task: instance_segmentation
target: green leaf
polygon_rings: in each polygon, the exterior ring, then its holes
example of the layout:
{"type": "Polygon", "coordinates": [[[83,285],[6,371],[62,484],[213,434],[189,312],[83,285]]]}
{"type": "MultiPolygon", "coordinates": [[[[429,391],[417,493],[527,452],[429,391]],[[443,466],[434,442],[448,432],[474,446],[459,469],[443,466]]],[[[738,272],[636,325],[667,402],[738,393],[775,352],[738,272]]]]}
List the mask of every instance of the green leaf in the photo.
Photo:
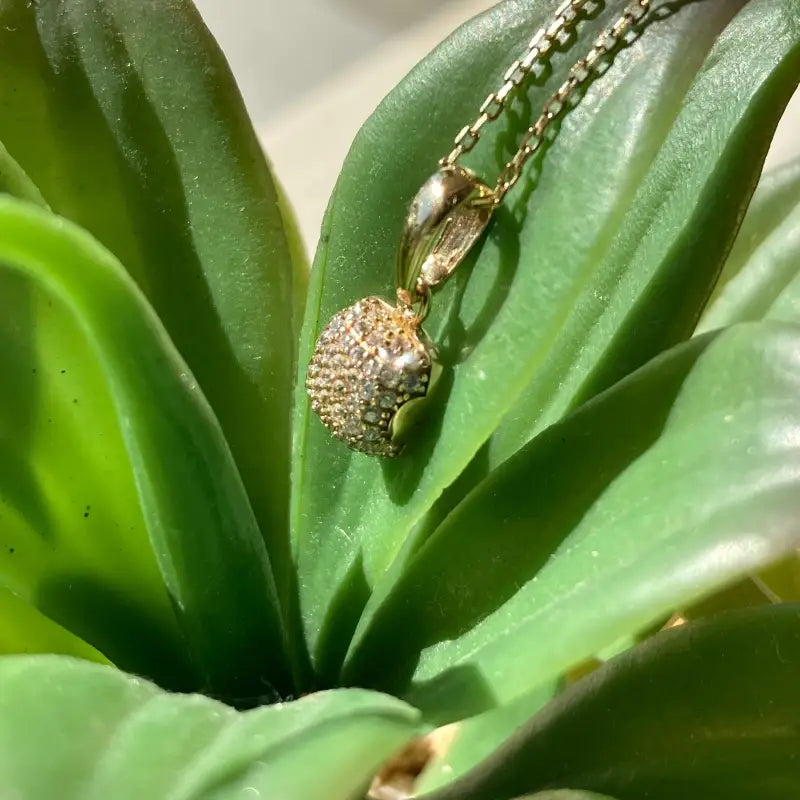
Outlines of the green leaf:
{"type": "Polygon", "coordinates": [[[39,190],[20,166],[10,155],[2,143],[0,141],[0,193],[8,194],[33,203],[46,209],[47,205],[39,190]]]}
{"type": "Polygon", "coordinates": [[[622,800],[672,800],[679,797],[688,800],[783,800],[800,795],[800,727],[800,689],[797,678],[800,661],[800,605],[785,605],[735,612],[665,632],[624,654],[567,691],[531,721],[500,750],[463,780],[432,796],[429,800],[506,800],[537,789],[564,785],[608,793],[622,800]]]}
{"type": "MultiPolygon", "coordinates": [[[[268,557],[242,483],[216,418],[151,308],[113,256],[79,228],[26,204],[0,197],[0,261],[61,301],[73,316],[84,336],[58,345],[45,337],[40,350],[50,358],[65,357],[76,372],[73,403],[59,409],[66,434],[47,432],[47,404],[35,407],[27,430],[5,432],[17,452],[20,476],[4,475],[3,490],[18,484],[35,465],[38,450],[28,451],[29,435],[41,451],[45,469],[66,462],[65,469],[46,475],[46,491],[22,492],[18,514],[27,515],[29,552],[21,554],[20,580],[34,573],[51,570],[55,579],[67,564],[48,559],[48,531],[56,528],[67,549],[74,547],[85,566],[100,561],[104,555],[143,570],[141,540],[128,538],[125,524],[139,525],[142,517],[169,597],[205,690],[239,701],[288,688],[282,631],[268,557]],[[71,496],[70,477],[84,474],[80,455],[60,452],[62,434],[72,446],[69,411],[72,405],[100,405],[99,419],[78,417],[90,432],[109,417],[102,398],[87,396],[80,380],[87,349],[99,363],[135,483],[135,493],[128,495],[130,478],[117,479],[122,464],[109,464],[108,483],[93,487],[93,495],[71,496]],[[83,526],[98,503],[100,533],[87,539],[83,526]],[[50,494],[55,496],[52,509],[42,503],[50,494]],[[111,508],[121,515],[115,520],[106,516],[111,508]]],[[[89,585],[83,591],[62,574],[61,596],[77,595],[70,622],[107,619],[108,607],[89,585]]],[[[103,440],[87,434],[85,456],[89,468],[104,455],[103,440]]],[[[24,405],[36,397],[24,385],[9,398],[24,405]]],[[[49,361],[43,387],[62,378],[49,361]]],[[[129,591],[134,599],[151,591],[147,583],[129,591]]],[[[40,319],[50,336],[65,329],[58,324],[50,331],[46,315],[40,319]]],[[[122,625],[115,636],[131,639],[133,632],[122,625]]],[[[92,387],[98,384],[95,365],[88,366],[92,387]]],[[[147,652],[148,639],[133,642],[136,650],[147,652]]],[[[23,330],[35,333],[37,316],[23,330]]],[[[167,602],[159,581],[157,602],[167,602]]],[[[111,445],[119,434],[111,427],[111,445]]],[[[102,650],[123,666],[106,647],[102,650]]],[[[3,462],[9,474],[15,465],[3,462]]]]}
{"type": "Polygon", "coordinates": [[[606,795],[601,795],[591,792],[567,790],[555,790],[542,792],[531,795],[527,795],[523,798],[519,798],[519,800],[615,800],[606,795]]]}
{"type": "Polygon", "coordinates": [[[241,713],[203,696],[166,694],[150,683],[107,668],[51,656],[1,658],[0,668],[0,795],[31,800],[81,800],[163,798],[171,800],[230,800],[252,796],[300,800],[319,797],[328,800],[358,800],[382,761],[419,731],[418,712],[395,699],[361,690],[340,690],[320,693],[295,702],[241,713]]]}
{"type": "MultiPolygon", "coordinates": [[[[51,295],[16,273],[0,269],[0,338],[6,387],[0,407],[0,446],[6,467],[2,472],[0,539],[0,653],[54,652],[108,663],[105,657],[76,633],[88,639],[130,669],[153,677],[166,686],[187,687],[198,680],[183,650],[182,637],[149,544],[137,500],[134,482],[103,372],[69,310],[51,295]],[[81,468],[76,470],[73,454],[81,452],[81,468]]],[[[38,189],[0,143],[0,191],[48,208],[38,189]]]]}
{"type": "MultiPolygon", "coordinates": [[[[742,3],[710,0],[702,3],[669,4],[593,85],[565,120],[542,160],[532,162],[472,261],[438,298],[428,328],[440,347],[444,371],[437,398],[429,403],[427,423],[406,455],[388,464],[346,451],[309,412],[300,377],[297,398],[292,517],[305,628],[322,675],[332,681],[342,660],[341,644],[353,629],[370,591],[442,492],[472,463],[470,478],[449,498],[443,513],[492,467],[579,402],[606,387],[672,343],[690,335],[727,252],[757,179],[774,126],[796,83],[800,55],[799,0],[753,0],[718,38],[742,3]],[[500,425],[487,450],[480,449],[500,425]]],[[[486,92],[495,88],[508,62],[552,11],[552,2],[505,2],[464,26],[420,64],[383,102],[354,141],[332,198],[315,263],[301,349],[301,364],[309,357],[317,332],[333,312],[366,294],[390,294],[396,243],[409,201],[448,147],[453,133],[472,117],[486,92]]],[[[619,15],[626,3],[615,0],[582,26],[568,53],[555,55],[551,72],[530,86],[503,122],[489,127],[468,163],[488,178],[497,174],[535,113],[603,26],[619,15]]],[[[418,541],[433,527],[422,524],[418,541]]]]}
{"type": "Polygon", "coordinates": [[[283,583],[288,580],[288,495],[289,415],[295,356],[293,309],[305,283],[304,264],[292,262],[278,194],[226,62],[190,1],[182,0],[4,0],[0,8],[0,137],[55,211],[85,227],[120,259],[149,299],[213,407],[236,460],[283,583]]]}
{"type": "Polygon", "coordinates": [[[413,558],[386,597],[377,596],[356,637],[343,673],[346,682],[404,694],[435,720],[447,721],[507,702],[717,588],[779,559],[800,545],[800,444],[796,431],[800,414],[800,327],[767,322],[747,324],[693,340],[659,357],[536,438],[465,499],[413,558]]]}
{"type": "Polygon", "coordinates": [[[698,325],[699,333],[743,321],[757,320],[765,317],[796,320],[800,318],[790,299],[796,291],[789,287],[800,272],[800,159],[765,176],[760,183],[721,278],[721,282],[712,301],[698,325]]]}
{"type": "MultiPolygon", "coordinates": [[[[187,656],[184,641],[149,541],[130,464],[104,370],[73,312],[55,294],[0,262],[0,347],[4,390],[0,396],[0,584],[21,600],[6,607],[10,627],[22,630],[32,624],[26,604],[88,642],[125,669],[157,679],[163,686],[190,688],[201,684],[187,656]]],[[[25,641],[15,637],[18,646],[25,652],[25,641]]]]}
{"type": "Polygon", "coordinates": [[[95,649],[33,608],[7,589],[0,586],[0,655],[23,653],[54,653],[76,657],[107,664],[108,660],[95,649]]]}
{"type": "MultiPolygon", "coordinates": [[[[414,785],[415,795],[430,792],[450,783],[466,773],[495,750],[532,716],[554,697],[561,688],[561,681],[552,681],[535,691],[499,708],[454,724],[453,738],[442,754],[438,753],[426,766],[414,785]]],[[[567,796],[562,800],[571,800],[567,796]]]]}

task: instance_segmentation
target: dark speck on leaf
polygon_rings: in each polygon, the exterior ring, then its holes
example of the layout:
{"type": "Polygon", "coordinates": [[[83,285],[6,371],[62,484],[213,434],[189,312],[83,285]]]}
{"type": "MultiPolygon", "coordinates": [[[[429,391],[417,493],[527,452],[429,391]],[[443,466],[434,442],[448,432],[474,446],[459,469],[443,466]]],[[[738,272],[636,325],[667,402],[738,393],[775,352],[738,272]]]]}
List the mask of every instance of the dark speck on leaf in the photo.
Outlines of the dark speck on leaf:
{"type": "Polygon", "coordinates": [[[61,374],[65,374],[66,373],[66,369],[62,369],[61,372],[61,374]]]}

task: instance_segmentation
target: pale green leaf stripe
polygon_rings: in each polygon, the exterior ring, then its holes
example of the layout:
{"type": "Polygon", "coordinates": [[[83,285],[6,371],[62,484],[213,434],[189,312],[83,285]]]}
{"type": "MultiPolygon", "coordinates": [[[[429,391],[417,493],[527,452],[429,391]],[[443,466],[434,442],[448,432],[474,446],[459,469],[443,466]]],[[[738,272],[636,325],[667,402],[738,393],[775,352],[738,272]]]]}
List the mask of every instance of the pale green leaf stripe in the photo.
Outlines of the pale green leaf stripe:
{"type": "Polygon", "coordinates": [[[188,647],[211,692],[233,699],[268,693],[271,686],[287,691],[286,659],[281,624],[267,553],[230,451],[210,407],[149,305],[114,257],[87,234],[66,221],[11,199],[0,198],[0,263],[15,269],[54,292],[71,308],[103,364],[133,470],[152,546],[187,640],[188,647]]]}
{"type": "Polygon", "coordinates": [[[800,547],[800,327],[765,322],[738,326],[716,336],[698,338],[660,357],[541,435],[468,497],[411,560],[402,576],[357,633],[345,667],[345,681],[403,694],[437,720],[449,720],[508,702],[691,601],[800,547]]]}
{"type": "Polygon", "coordinates": [[[205,696],[167,694],[148,682],[113,670],[61,657],[0,657],[0,796],[39,800],[144,800],[232,800],[251,796],[287,800],[353,800],[362,794],[381,762],[420,730],[418,712],[394,698],[359,690],[321,692],[298,701],[240,713],[205,696]]]}
{"type": "Polygon", "coordinates": [[[722,277],[722,283],[697,326],[697,332],[701,333],[743,321],[757,320],[767,316],[771,318],[800,319],[786,297],[780,303],[787,306],[784,312],[770,311],[800,272],[800,159],[764,176],[758,188],[722,277]]]}
{"type": "Polygon", "coordinates": [[[797,321],[800,317],[800,247],[795,252],[795,262],[797,269],[791,281],[778,295],[766,311],[765,317],[769,319],[788,321],[797,321]]]}

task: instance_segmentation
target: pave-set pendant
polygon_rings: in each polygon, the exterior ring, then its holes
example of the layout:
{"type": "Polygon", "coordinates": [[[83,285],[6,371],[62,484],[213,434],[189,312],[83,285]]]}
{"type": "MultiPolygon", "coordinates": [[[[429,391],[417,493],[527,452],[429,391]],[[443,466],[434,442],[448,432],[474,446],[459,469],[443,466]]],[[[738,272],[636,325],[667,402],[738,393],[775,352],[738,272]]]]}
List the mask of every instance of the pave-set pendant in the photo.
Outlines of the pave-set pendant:
{"type": "Polygon", "coordinates": [[[397,455],[398,445],[393,438],[393,424],[399,410],[409,401],[425,396],[430,381],[432,361],[429,348],[421,341],[419,325],[414,310],[391,305],[377,297],[368,297],[336,314],[321,333],[308,369],[306,384],[312,408],[334,435],[355,449],[368,454],[391,457],[397,455]]]}
{"type": "Polygon", "coordinates": [[[494,192],[462,166],[447,166],[438,171],[424,184],[409,207],[398,259],[398,300],[395,306],[378,297],[366,297],[334,315],[319,335],[307,372],[306,387],[312,408],[335,436],[353,449],[371,455],[394,457],[402,451],[406,427],[403,420],[409,407],[426,396],[432,383],[436,349],[420,327],[428,311],[431,290],[446,281],[487,226],[494,207],[494,192]]]}

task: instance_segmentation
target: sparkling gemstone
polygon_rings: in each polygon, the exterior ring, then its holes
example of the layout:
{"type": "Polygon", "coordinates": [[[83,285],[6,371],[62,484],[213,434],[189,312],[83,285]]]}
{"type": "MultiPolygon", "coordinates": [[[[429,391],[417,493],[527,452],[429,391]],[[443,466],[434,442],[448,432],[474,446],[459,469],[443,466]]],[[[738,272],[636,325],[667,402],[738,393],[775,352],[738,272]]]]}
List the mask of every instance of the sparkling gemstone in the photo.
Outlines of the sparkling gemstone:
{"type": "Polygon", "coordinates": [[[362,431],[362,427],[355,418],[349,416],[342,427],[342,432],[346,435],[353,438],[358,437],[362,431]]]}
{"type": "Polygon", "coordinates": [[[379,359],[371,357],[365,360],[361,368],[364,375],[368,376],[369,378],[376,379],[381,371],[381,363],[379,359]]]}
{"type": "Polygon", "coordinates": [[[374,408],[370,408],[363,412],[362,418],[364,422],[373,424],[378,422],[381,417],[380,411],[374,408]]]}
{"type": "Polygon", "coordinates": [[[394,363],[394,367],[398,373],[406,374],[419,371],[422,367],[417,353],[410,351],[405,351],[397,355],[394,363]]]}
{"type": "Polygon", "coordinates": [[[393,393],[382,395],[380,399],[380,406],[385,409],[389,409],[395,406],[397,402],[397,395],[393,393]]]}
{"type": "Polygon", "coordinates": [[[387,388],[393,389],[399,385],[402,378],[402,373],[397,372],[393,367],[384,367],[380,372],[379,377],[381,384],[387,388]]]}
{"type": "Polygon", "coordinates": [[[421,376],[412,373],[405,376],[403,383],[406,392],[410,394],[415,394],[419,392],[423,385],[421,378],[421,376]]]}

